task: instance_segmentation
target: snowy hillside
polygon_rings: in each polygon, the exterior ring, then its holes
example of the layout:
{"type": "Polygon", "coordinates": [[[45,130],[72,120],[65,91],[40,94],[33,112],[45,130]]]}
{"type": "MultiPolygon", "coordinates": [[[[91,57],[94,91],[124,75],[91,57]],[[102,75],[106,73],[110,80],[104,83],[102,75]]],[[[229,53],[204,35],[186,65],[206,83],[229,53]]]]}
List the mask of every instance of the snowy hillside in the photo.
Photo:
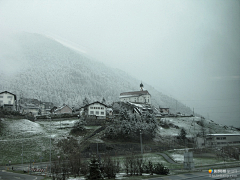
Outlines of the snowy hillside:
{"type": "MultiPolygon", "coordinates": [[[[202,132],[202,126],[200,126],[198,122],[202,120],[201,119],[200,117],[180,117],[178,118],[162,118],[161,121],[165,122],[168,124],[173,124],[177,127],[173,127],[165,129],[159,126],[159,127],[158,131],[161,136],[175,136],[179,135],[181,127],[182,128],[186,129],[187,137],[195,137],[197,134],[202,132]]],[[[230,134],[239,134],[239,132],[237,129],[220,124],[218,124],[213,121],[209,120],[205,120],[205,133],[208,134],[223,133],[230,134]]]]}
{"type": "MultiPolygon", "coordinates": [[[[5,70],[0,73],[0,91],[4,91],[6,90],[15,93],[18,97],[21,95],[30,98],[36,98],[45,101],[51,101],[57,105],[65,103],[71,106],[80,106],[84,98],[87,97],[91,101],[97,100],[101,101],[104,96],[108,103],[119,100],[119,93],[126,91],[139,90],[139,85],[141,81],[130,76],[126,73],[120,70],[107,67],[102,63],[87,57],[63,45],[58,42],[38,34],[21,33],[11,37],[11,41],[7,41],[7,45],[0,41],[0,51],[5,53],[0,54],[0,61],[5,68],[5,70]],[[7,71],[9,67],[11,71],[7,71]]],[[[174,113],[176,112],[176,100],[163,94],[144,82],[143,81],[145,89],[149,91],[152,96],[152,102],[154,106],[170,107],[170,111],[174,113]]],[[[192,114],[191,109],[178,102],[177,111],[187,114],[192,114]]]]}

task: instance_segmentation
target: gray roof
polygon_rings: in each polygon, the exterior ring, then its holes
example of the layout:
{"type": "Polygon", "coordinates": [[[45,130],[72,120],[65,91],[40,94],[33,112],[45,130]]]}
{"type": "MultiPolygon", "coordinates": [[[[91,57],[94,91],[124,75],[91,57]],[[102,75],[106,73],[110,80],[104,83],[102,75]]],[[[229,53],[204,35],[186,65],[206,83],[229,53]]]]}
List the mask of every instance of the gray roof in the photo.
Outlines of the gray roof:
{"type": "Polygon", "coordinates": [[[136,96],[146,95],[150,95],[148,91],[146,90],[144,91],[139,91],[125,92],[121,93],[120,96],[121,97],[136,96]]]}

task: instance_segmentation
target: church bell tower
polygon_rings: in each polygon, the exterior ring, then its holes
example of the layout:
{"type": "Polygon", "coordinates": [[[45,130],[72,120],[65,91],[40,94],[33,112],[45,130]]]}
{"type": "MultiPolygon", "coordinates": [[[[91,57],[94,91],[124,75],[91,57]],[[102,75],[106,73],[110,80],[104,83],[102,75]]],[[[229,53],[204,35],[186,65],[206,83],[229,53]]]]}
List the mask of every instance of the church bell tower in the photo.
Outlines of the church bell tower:
{"type": "Polygon", "coordinates": [[[140,91],[143,91],[143,87],[144,87],[141,81],[140,87],[140,91]]]}

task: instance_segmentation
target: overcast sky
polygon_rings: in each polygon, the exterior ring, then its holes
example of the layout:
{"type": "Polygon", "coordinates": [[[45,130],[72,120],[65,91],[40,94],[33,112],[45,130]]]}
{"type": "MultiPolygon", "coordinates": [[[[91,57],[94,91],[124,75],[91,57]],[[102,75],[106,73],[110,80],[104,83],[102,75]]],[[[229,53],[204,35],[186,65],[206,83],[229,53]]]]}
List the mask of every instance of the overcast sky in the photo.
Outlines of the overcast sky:
{"type": "Polygon", "coordinates": [[[91,0],[77,1],[28,0],[22,1],[0,0],[0,37],[11,31],[23,31],[43,34],[56,39],[104,63],[109,66],[123,70],[129,74],[151,85],[162,92],[177,99],[192,108],[197,112],[215,121],[223,124],[240,126],[240,1],[234,0],[194,0],[157,1],[125,0],[91,0]]]}

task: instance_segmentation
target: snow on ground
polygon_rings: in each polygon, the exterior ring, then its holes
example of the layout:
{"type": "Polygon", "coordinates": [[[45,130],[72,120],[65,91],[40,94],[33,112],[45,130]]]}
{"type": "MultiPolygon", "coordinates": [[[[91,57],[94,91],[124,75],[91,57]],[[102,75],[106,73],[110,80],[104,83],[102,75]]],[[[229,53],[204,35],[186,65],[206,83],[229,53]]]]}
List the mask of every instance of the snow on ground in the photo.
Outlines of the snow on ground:
{"type": "MultiPolygon", "coordinates": [[[[187,133],[187,137],[191,137],[196,135],[197,133],[201,133],[202,131],[202,126],[198,125],[197,122],[198,122],[202,119],[199,117],[177,117],[175,118],[163,118],[159,121],[164,122],[165,122],[168,124],[174,124],[174,125],[179,127],[179,129],[175,128],[176,127],[171,127],[167,129],[163,128],[159,126],[158,131],[159,135],[162,136],[173,136],[171,135],[177,136],[180,132],[181,128],[183,128],[185,129],[187,133]]],[[[220,125],[210,120],[205,120],[205,127],[206,133],[240,133],[236,131],[231,129],[230,127],[220,125]]]]}
{"type": "Polygon", "coordinates": [[[44,132],[43,128],[37,123],[26,119],[22,119],[18,120],[10,121],[5,121],[5,124],[6,122],[8,128],[7,129],[8,132],[14,132],[14,134],[24,133],[28,133],[28,132],[33,134],[37,134],[42,133],[44,132]]]}
{"type": "Polygon", "coordinates": [[[184,162],[184,155],[182,154],[172,154],[171,156],[174,160],[175,162],[182,163],[184,162]]]}
{"type": "Polygon", "coordinates": [[[37,160],[35,161],[40,161],[39,158],[41,156],[43,157],[43,161],[49,158],[49,152],[50,134],[52,138],[52,145],[54,145],[59,139],[68,137],[72,126],[77,121],[76,119],[72,120],[53,120],[51,126],[49,121],[44,120],[32,122],[32,121],[25,119],[7,119],[7,118],[3,120],[4,129],[0,138],[1,143],[0,144],[1,153],[3,154],[2,163],[7,163],[10,159],[14,163],[21,163],[21,158],[20,153],[21,155],[23,149],[23,162],[29,162],[31,158],[37,160]]]}

